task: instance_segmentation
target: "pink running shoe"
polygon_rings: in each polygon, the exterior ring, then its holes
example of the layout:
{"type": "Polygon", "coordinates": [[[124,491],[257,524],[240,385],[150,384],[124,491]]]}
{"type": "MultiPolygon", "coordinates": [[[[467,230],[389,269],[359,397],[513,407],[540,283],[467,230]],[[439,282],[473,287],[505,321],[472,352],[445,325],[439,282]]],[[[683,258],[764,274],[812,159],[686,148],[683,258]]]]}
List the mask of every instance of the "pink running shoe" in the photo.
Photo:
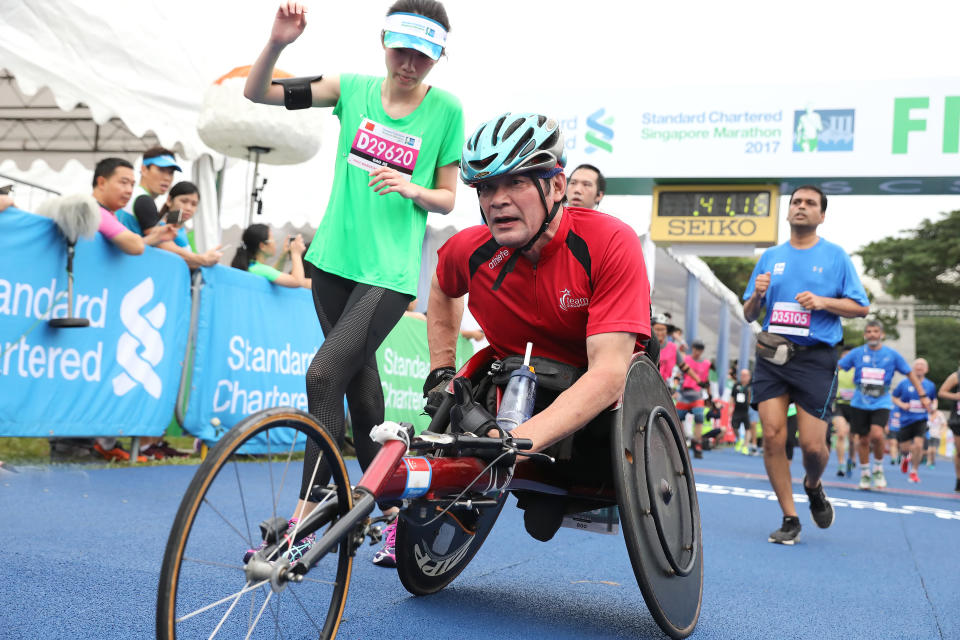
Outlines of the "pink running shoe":
{"type": "Polygon", "coordinates": [[[395,552],[396,538],[396,530],[397,524],[395,520],[386,526],[384,531],[385,543],[382,549],[376,552],[372,560],[373,564],[381,567],[392,568],[396,568],[396,556],[395,552]]]}
{"type": "Polygon", "coordinates": [[[908,477],[908,481],[911,483],[919,483],[920,481],[919,477],[917,472],[911,472],[908,477]]]}
{"type": "MultiPolygon", "coordinates": [[[[316,536],[312,533],[297,540],[291,545],[289,543],[290,536],[293,535],[298,520],[292,517],[288,522],[288,527],[284,537],[284,544],[285,548],[282,554],[293,566],[312,546],[316,541],[316,536]]],[[[267,543],[264,541],[256,548],[247,549],[243,557],[243,561],[245,565],[256,552],[266,547],[267,543]]]]}

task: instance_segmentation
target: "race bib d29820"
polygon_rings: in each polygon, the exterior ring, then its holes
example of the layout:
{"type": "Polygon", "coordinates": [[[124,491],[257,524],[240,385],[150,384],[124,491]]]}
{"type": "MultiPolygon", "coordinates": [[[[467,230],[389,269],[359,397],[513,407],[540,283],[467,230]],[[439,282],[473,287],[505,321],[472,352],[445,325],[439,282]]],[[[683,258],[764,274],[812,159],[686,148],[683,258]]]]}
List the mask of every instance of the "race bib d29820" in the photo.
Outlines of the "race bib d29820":
{"type": "Polygon", "coordinates": [[[798,303],[790,302],[775,302],[771,314],[768,331],[772,333],[800,336],[810,336],[811,312],[798,303]]]}
{"type": "Polygon", "coordinates": [[[395,169],[409,179],[414,170],[421,145],[421,138],[380,124],[364,117],[359,127],[354,139],[347,159],[348,163],[370,172],[383,167],[395,169]]]}

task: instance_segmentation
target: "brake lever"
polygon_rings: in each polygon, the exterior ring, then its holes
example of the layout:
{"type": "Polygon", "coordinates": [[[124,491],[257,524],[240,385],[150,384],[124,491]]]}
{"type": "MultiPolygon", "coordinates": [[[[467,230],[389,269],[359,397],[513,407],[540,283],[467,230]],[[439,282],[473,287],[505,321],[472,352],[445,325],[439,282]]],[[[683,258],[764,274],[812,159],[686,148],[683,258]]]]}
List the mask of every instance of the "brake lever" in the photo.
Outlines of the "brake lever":
{"type": "Polygon", "coordinates": [[[514,453],[518,456],[523,456],[529,459],[534,460],[541,460],[552,464],[556,462],[555,458],[546,454],[539,452],[531,452],[517,451],[514,453]]]}

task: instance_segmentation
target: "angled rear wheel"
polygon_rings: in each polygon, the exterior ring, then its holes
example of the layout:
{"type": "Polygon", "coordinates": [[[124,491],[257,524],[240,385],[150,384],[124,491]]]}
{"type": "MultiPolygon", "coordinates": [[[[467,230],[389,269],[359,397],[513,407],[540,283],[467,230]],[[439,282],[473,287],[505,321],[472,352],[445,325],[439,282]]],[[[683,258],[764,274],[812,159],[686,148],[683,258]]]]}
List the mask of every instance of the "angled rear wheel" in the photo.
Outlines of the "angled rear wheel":
{"type": "Polygon", "coordinates": [[[625,541],[639,587],[650,612],[663,631],[673,638],[684,638],[692,632],[698,620],[702,602],[703,572],[700,516],[694,479],[680,423],[670,395],[656,367],[643,355],[632,362],[628,371],[623,403],[614,422],[611,444],[615,482],[625,541]]]}

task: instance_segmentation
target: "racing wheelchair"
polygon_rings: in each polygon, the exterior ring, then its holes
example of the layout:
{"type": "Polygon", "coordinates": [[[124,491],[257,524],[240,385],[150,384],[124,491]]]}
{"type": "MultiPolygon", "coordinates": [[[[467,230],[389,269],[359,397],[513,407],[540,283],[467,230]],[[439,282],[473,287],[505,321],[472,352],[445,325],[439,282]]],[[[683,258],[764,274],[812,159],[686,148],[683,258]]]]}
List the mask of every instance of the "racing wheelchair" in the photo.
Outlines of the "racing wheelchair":
{"type": "Polygon", "coordinates": [[[635,354],[630,364],[621,401],[601,416],[608,436],[600,439],[608,464],[572,470],[542,454],[529,454],[530,440],[486,436],[489,422],[470,420],[483,405],[483,394],[499,398],[499,387],[490,384],[499,363],[488,348],[473,355],[447,387],[448,397],[436,408],[429,429],[416,437],[411,427],[387,423],[370,433],[383,447],[353,487],[335,441],[308,413],[288,408],[267,409],[250,416],[233,427],[208,454],[187,489],[171,528],[161,570],[156,616],[157,638],[260,637],[280,633],[281,620],[299,615],[320,639],[335,638],[343,615],[355,551],[369,537],[371,545],[379,541],[385,519],[370,517],[378,503],[400,506],[396,538],[397,571],[402,585],[414,595],[438,592],[459,575],[481,547],[511,492],[534,503],[538,494],[559,497],[567,514],[617,505],[632,569],[649,612],[668,636],[682,639],[694,631],[702,604],[703,567],[700,516],[692,468],[673,403],[656,365],[644,353],[635,354]],[[299,496],[298,452],[308,437],[320,446],[323,471],[306,469],[316,507],[288,532],[287,511],[299,496]],[[313,533],[317,541],[293,564],[284,556],[293,542],[313,533]],[[249,561],[242,562],[240,544],[251,546],[249,561]]]}

